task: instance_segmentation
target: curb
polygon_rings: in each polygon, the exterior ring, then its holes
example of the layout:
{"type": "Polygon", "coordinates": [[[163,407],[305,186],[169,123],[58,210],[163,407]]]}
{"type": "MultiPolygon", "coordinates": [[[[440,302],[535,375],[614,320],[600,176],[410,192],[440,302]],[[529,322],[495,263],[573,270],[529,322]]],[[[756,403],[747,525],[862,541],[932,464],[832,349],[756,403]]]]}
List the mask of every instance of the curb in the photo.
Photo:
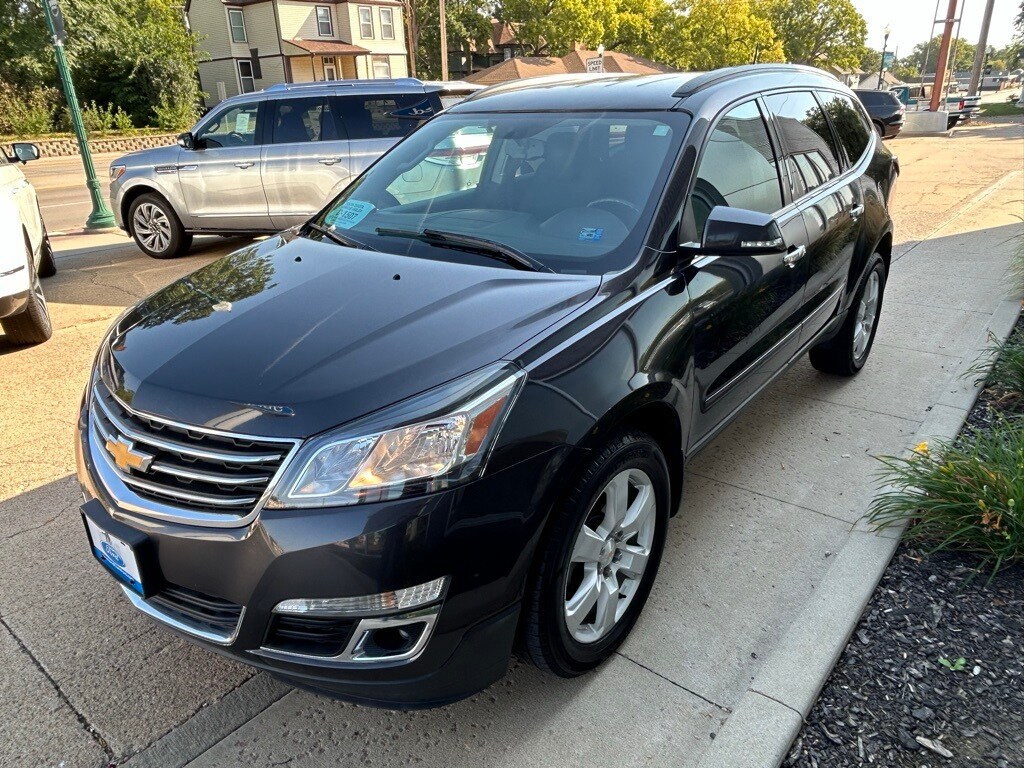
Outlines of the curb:
{"type": "MultiPolygon", "coordinates": [[[[769,767],[781,765],[863,613],[900,540],[900,532],[893,529],[877,533],[856,528],[808,602],[785,633],[776,650],[771,654],[698,764],[698,768],[726,768],[769,767]]],[[[968,355],[950,377],[946,390],[929,412],[913,441],[952,439],[959,433],[982,387],[963,376],[975,362],[968,355]]],[[[1008,298],[999,304],[975,345],[979,351],[988,345],[990,335],[1005,340],[1021,312],[1021,301],[1008,298]]]]}

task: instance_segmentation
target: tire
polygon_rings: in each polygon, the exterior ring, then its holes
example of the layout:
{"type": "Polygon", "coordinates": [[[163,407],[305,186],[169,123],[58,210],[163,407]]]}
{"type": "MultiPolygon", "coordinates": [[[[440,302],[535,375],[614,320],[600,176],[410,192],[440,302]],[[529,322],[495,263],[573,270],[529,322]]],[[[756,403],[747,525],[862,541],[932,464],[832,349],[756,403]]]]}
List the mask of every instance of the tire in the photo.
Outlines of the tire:
{"type": "Polygon", "coordinates": [[[869,262],[840,331],[830,340],[812,348],[809,353],[811,363],[818,371],[841,376],[853,376],[863,368],[871,351],[882,307],[886,277],[885,266],[880,256],[875,254],[869,262]],[[864,325],[870,316],[870,325],[864,325]]]}
{"type": "Polygon", "coordinates": [[[959,120],[959,116],[956,116],[947,118],[947,130],[951,130],[958,124],[959,120]]]}
{"type": "Polygon", "coordinates": [[[883,126],[880,122],[873,122],[873,126],[876,133],[879,139],[881,140],[885,139],[885,130],[883,126]]]}
{"type": "Polygon", "coordinates": [[[171,205],[160,194],[148,193],[140,196],[130,204],[128,216],[128,226],[135,241],[141,250],[153,258],[162,259],[175,258],[183,254],[192,246],[192,235],[186,232],[171,205]]]}
{"type": "Polygon", "coordinates": [[[43,242],[41,246],[42,250],[38,271],[39,278],[48,278],[54,276],[57,272],[52,246],[48,233],[44,230],[43,242]]]}
{"type": "Polygon", "coordinates": [[[576,478],[567,497],[552,510],[553,519],[540,544],[526,592],[522,633],[522,654],[540,668],[562,677],[575,677],[596,668],[616,650],[630,632],[649,595],[661,559],[669,517],[670,487],[667,464],[657,443],[643,432],[629,431],[617,435],[596,452],[576,478]],[[620,502],[612,507],[626,511],[621,522],[610,526],[608,501],[617,489],[620,502]],[[578,622],[568,618],[571,603],[584,607],[576,613],[578,622]]]}
{"type": "Polygon", "coordinates": [[[26,241],[26,254],[27,264],[30,274],[30,293],[27,307],[19,314],[4,318],[0,322],[9,343],[20,346],[41,343],[52,337],[52,324],[38,274],[35,267],[30,247],[26,241]]]}

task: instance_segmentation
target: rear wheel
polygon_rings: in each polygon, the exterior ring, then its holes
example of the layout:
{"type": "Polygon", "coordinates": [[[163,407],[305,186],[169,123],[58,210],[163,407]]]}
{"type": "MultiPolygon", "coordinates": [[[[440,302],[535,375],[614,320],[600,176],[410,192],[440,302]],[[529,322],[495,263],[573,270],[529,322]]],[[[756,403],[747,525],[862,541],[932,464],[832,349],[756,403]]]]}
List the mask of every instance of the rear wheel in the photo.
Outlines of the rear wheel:
{"type": "Polygon", "coordinates": [[[52,325],[38,273],[37,273],[30,247],[26,241],[26,257],[30,278],[30,287],[28,303],[25,309],[19,314],[4,318],[0,322],[9,342],[16,345],[26,345],[42,343],[52,337],[52,325]]]}
{"type": "Polygon", "coordinates": [[[41,246],[42,250],[38,272],[39,277],[46,278],[54,276],[57,271],[51,242],[48,233],[44,230],[43,241],[41,246]]]}
{"type": "Polygon", "coordinates": [[[645,433],[629,431],[615,437],[593,457],[576,480],[566,500],[551,513],[556,516],[540,546],[525,605],[524,642],[527,655],[537,666],[564,677],[574,677],[597,667],[615,651],[630,632],[647,599],[661,560],[669,514],[670,490],[667,465],[658,444],[645,433]]]}
{"type": "Polygon", "coordinates": [[[192,235],[185,232],[184,228],[170,204],[163,198],[156,194],[147,193],[142,195],[133,201],[129,209],[129,225],[131,233],[137,244],[148,256],[160,259],[174,258],[186,252],[192,244],[192,235]]]}
{"type": "Polygon", "coordinates": [[[811,364],[820,371],[843,376],[852,376],[859,372],[866,362],[873,344],[882,305],[886,275],[885,267],[881,257],[875,253],[862,280],[842,327],[834,338],[811,349],[809,355],[811,364]]]}
{"type": "Polygon", "coordinates": [[[879,122],[875,121],[873,124],[874,129],[880,140],[885,138],[885,130],[883,125],[879,122]]]}
{"type": "Polygon", "coordinates": [[[958,124],[959,120],[959,116],[950,116],[947,120],[947,130],[951,130],[953,128],[958,124]]]}

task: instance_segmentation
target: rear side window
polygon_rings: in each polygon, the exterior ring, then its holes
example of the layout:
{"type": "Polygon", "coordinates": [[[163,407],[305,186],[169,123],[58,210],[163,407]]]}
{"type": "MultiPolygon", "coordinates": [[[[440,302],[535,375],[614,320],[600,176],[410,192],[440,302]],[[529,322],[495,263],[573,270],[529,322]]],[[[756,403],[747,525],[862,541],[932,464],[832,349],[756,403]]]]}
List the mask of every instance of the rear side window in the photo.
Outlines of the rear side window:
{"type": "Polygon", "coordinates": [[[779,171],[766,126],[756,102],[750,101],[734,108],[721,118],[711,133],[702,156],[689,206],[696,232],[702,232],[706,220],[714,206],[729,206],[771,214],[783,207],[779,171]]]}
{"type": "Polygon", "coordinates": [[[840,163],[832,134],[824,114],[811,92],[800,91],[767,96],[765,101],[774,117],[785,149],[792,195],[795,200],[829,181],[840,173],[840,163]]]}
{"type": "Polygon", "coordinates": [[[421,121],[440,110],[440,104],[435,94],[415,94],[352,96],[341,96],[332,100],[336,115],[343,124],[350,140],[402,138],[420,125],[421,121]]]}
{"type": "Polygon", "coordinates": [[[856,164],[867,149],[871,129],[865,121],[862,110],[845,94],[819,92],[818,95],[830,120],[834,131],[851,165],[856,164]]]}
{"type": "Polygon", "coordinates": [[[866,105],[873,106],[884,106],[898,103],[898,99],[894,94],[884,91],[857,91],[856,93],[861,102],[866,105]]]}
{"type": "Polygon", "coordinates": [[[304,143],[335,140],[339,138],[328,100],[321,97],[298,99],[283,99],[270,102],[273,109],[273,120],[271,134],[271,144],[304,143]]]}

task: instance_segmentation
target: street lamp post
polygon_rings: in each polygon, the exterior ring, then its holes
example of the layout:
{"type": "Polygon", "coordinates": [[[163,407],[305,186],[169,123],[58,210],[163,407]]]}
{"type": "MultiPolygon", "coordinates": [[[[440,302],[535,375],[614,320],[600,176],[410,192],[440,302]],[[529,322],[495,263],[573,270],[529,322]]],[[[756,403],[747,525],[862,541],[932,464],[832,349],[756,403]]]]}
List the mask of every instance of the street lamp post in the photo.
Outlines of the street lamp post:
{"type": "Polygon", "coordinates": [[[85,130],[73,82],[67,64],[63,43],[65,33],[63,19],[58,0],[41,0],[53,44],[58,72],[69,110],[71,121],[82,159],[92,204],[92,211],[85,224],[86,229],[101,229],[115,226],[115,218],[102,197],[85,130]]]}
{"type": "Polygon", "coordinates": [[[885,65],[885,58],[887,50],[887,43],[891,32],[891,28],[888,24],[884,30],[884,38],[879,71],[878,90],[883,90],[883,76],[885,65]]]}

